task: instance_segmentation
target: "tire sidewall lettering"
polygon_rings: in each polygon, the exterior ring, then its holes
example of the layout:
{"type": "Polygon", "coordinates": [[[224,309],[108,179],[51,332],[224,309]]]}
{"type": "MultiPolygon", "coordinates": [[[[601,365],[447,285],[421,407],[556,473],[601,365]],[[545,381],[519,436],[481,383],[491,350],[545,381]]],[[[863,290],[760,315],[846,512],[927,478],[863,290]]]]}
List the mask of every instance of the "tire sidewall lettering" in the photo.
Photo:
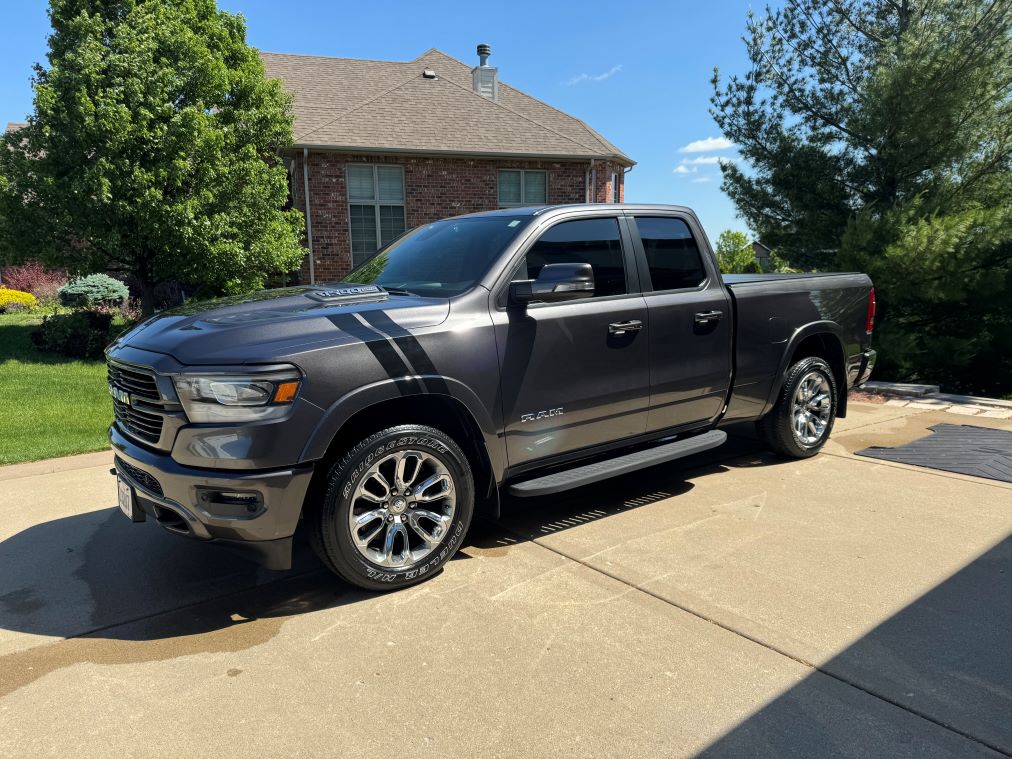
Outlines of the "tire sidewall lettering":
{"type": "Polygon", "coordinates": [[[464,532],[464,525],[462,521],[458,520],[453,534],[437,555],[426,563],[413,569],[399,572],[394,572],[379,570],[360,560],[367,576],[374,581],[385,583],[392,583],[402,579],[415,579],[429,573],[433,572],[448,556],[452,556],[456,550],[458,542],[462,539],[464,532]]]}
{"type": "Polygon", "coordinates": [[[439,441],[433,438],[413,436],[399,438],[368,452],[364,456],[349,473],[341,489],[342,498],[347,499],[355,486],[375,461],[402,447],[418,447],[427,448],[441,455],[446,455],[450,453],[449,449],[439,441]]]}

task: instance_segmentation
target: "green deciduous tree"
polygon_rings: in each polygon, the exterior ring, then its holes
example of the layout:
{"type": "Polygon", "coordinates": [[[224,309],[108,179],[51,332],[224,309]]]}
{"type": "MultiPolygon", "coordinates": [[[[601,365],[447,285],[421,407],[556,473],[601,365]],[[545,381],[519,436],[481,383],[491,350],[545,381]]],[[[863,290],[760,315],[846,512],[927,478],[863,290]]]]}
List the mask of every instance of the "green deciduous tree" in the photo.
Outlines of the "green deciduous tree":
{"type": "Polygon", "coordinates": [[[760,271],[750,240],[744,232],[732,230],[723,230],[718,237],[715,248],[715,252],[721,273],[755,273],[760,271]]]}
{"type": "Polygon", "coordinates": [[[300,212],[283,209],[287,198],[287,174],[277,152],[292,142],[292,109],[278,82],[266,79],[260,56],[246,44],[243,18],[218,10],[214,0],[51,0],[48,65],[35,67],[35,109],[26,128],[5,136],[0,156],[0,249],[7,260],[36,259],[77,272],[109,271],[133,274],[140,286],[145,313],[152,309],[154,285],[172,279],[201,283],[216,291],[239,291],[262,286],[268,274],[294,269],[302,259],[300,212]]]}
{"type": "Polygon", "coordinates": [[[874,277],[880,306],[880,376],[940,382],[956,389],[1008,393],[1012,385],[1012,0],[789,0],[784,8],[749,17],[745,39],[751,64],[749,71],[722,82],[715,71],[712,114],[727,137],[739,144],[746,165],[723,164],[724,188],[755,232],[794,265],[864,269],[874,277]]]}

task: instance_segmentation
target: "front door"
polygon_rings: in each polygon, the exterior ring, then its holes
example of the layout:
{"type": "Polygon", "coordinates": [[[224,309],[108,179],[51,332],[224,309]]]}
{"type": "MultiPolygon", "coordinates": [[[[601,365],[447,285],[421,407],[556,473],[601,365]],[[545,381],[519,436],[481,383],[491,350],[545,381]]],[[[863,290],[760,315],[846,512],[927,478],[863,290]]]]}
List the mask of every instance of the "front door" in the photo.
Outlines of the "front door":
{"type": "Polygon", "coordinates": [[[701,234],[693,220],[678,216],[635,215],[631,231],[640,266],[641,282],[650,322],[650,375],[651,397],[647,428],[650,432],[705,423],[715,418],[723,408],[731,376],[732,326],[732,304],[710,257],[703,256],[696,240],[701,234]]]}
{"type": "Polygon", "coordinates": [[[510,467],[515,467],[644,433],[649,399],[648,330],[646,302],[639,291],[628,235],[616,217],[599,216],[557,222],[542,232],[524,254],[513,280],[535,279],[543,265],[550,263],[591,263],[595,278],[595,294],[593,298],[553,304],[533,303],[524,310],[507,308],[494,311],[501,375],[501,399],[510,467]]]}

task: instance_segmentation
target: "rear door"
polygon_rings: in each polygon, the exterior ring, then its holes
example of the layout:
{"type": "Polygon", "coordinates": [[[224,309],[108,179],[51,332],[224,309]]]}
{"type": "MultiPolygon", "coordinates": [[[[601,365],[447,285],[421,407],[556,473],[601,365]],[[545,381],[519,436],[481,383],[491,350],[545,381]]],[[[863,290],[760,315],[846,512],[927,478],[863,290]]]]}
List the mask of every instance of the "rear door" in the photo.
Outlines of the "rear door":
{"type": "Polygon", "coordinates": [[[718,416],[722,409],[731,378],[732,316],[730,299],[713,265],[712,255],[704,254],[701,244],[702,234],[691,217],[644,212],[632,215],[631,232],[649,318],[650,383],[651,395],[647,426],[649,432],[708,422],[718,416]]]}
{"type": "Polygon", "coordinates": [[[536,278],[542,266],[549,263],[591,263],[595,277],[595,297],[556,304],[531,303],[525,311],[500,307],[493,313],[501,371],[501,397],[510,467],[519,466],[644,433],[649,396],[647,307],[640,290],[627,227],[619,215],[589,217],[560,220],[540,232],[517,260],[510,281],[536,278]]]}

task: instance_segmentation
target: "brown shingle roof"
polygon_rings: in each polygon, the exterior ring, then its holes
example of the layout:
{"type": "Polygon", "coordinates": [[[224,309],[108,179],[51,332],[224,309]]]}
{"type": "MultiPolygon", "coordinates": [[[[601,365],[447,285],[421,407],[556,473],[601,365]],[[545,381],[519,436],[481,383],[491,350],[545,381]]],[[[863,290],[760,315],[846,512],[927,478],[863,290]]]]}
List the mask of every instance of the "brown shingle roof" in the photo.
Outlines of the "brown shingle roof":
{"type": "Polygon", "coordinates": [[[433,48],[409,63],[267,53],[261,53],[269,77],[279,78],[294,97],[296,146],[449,153],[584,158],[612,158],[631,166],[634,162],[585,123],[501,82],[496,103],[473,92],[470,66],[433,48]],[[423,78],[423,69],[434,69],[438,79],[423,78]]]}

